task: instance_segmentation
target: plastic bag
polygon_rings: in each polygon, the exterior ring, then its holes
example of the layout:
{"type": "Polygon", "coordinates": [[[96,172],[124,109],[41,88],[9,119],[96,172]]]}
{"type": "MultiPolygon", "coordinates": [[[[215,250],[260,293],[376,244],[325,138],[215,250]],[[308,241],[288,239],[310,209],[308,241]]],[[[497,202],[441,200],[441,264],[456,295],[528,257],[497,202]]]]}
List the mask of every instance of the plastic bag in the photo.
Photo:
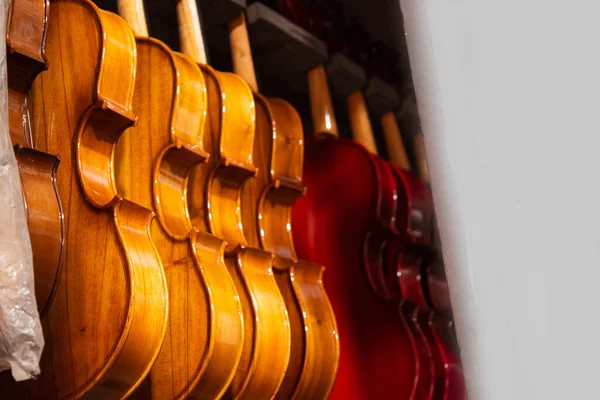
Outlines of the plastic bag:
{"type": "MultiPolygon", "coordinates": [[[[17,380],[25,380],[40,374],[39,362],[44,344],[43,336],[35,297],[32,252],[22,194],[19,173],[8,129],[8,105],[6,51],[6,40],[0,40],[0,371],[11,369],[13,377],[17,380]]],[[[0,0],[0,32],[6,32],[8,0],[0,0]]]]}

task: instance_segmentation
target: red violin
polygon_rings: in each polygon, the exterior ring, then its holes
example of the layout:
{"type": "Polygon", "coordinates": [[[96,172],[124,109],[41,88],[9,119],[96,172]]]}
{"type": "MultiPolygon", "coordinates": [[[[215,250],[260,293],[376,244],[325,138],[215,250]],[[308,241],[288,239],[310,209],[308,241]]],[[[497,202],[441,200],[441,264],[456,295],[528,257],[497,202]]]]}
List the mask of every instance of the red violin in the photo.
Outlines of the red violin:
{"type": "MultiPolygon", "coordinates": [[[[395,181],[390,171],[381,160],[375,157],[361,145],[351,140],[339,139],[324,68],[319,66],[308,73],[313,121],[317,138],[308,141],[305,152],[304,181],[307,187],[307,195],[299,199],[293,207],[292,221],[296,249],[300,257],[326,266],[324,285],[336,314],[341,348],[338,375],[331,395],[331,399],[416,399],[418,377],[418,347],[406,320],[397,317],[397,303],[383,300],[374,293],[367,277],[367,265],[383,263],[382,248],[384,241],[396,235],[394,223],[398,198],[395,181]]],[[[369,132],[353,132],[355,138],[369,136],[369,132]]]]}
{"type": "MultiPolygon", "coordinates": [[[[414,323],[429,345],[428,351],[434,365],[433,382],[433,400],[463,400],[467,398],[459,351],[452,321],[448,316],[452,313],[449,292],[439,248],[434,239],[436,233],[433,227],[433,207],[431,195],[427,185],[429,179],[421,135],[415,137],[415,152],[417,156],[421,179],[411,171],[394,114],[390,113],[383,116],[381,120],[384,134],[389,152],[393,161],[390,166],[399,182],[405,182],[398,187],[404,188],[408,207],[403,213],[406,224],[397,226],[405,240],[397,240],[389,243],[386,254],[389,262],[384,265],[392,267],[385,273],[383,289],[385,295],[402,298],[401,312],[406,314],[408,308],[414,323]]],[[[401,221],[398,215],[397,222],[401,221]]]]}

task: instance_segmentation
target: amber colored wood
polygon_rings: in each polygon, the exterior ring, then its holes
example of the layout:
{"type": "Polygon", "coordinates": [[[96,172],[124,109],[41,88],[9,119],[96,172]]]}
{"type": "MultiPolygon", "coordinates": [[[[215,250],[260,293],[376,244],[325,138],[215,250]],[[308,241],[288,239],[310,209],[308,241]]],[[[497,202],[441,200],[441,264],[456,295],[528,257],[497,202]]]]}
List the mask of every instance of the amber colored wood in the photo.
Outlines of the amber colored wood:
{"type": "Polygon", "coordinates": [[[196,225],[207,224],[211,233],[226,240],[228,244],[225,257],[225,263],[236,286],[242,306],[244,325],[244,338],[241,360],[230,384],[224,394],[224,398],[246,398],[267,399],[273,397],[280,383],[289,358],[290,336],[289,323],[283,300],[273,276],[272,263],[273,254],[249,247],[245,237],[242,215],[242,194],[246,182],[256,174],[252,156],[254,140],[256,111],[252,92],[246,83],[237,75],[215,71],[207,65],[201,65],[207,86],[208,108],[204,146],[211,155],[207,162],[196,166],[190,178],[188,197],[192,222],[196,225]]]}
{"type": "Polygon", "coordinates": [[[392,111],[381,116],[381,122],[383,133],[391,162],[400,168],[406,171],[410,171],[411,169],[410,163],[402,139],[399,127],[394,113],[392,111]]]}
{"type": "Polygon", "coordinates": [[[21,146],[31,144],[28,104],[28,98],[32,83],[38,74],[47,68],[45,49],[48,4],[46,0],[14,0],[9,3],[9,10],[7,24],[7,41],[8,55],[7,59],[8,81],[9,130],[15,149],[22,185],[23,196],[33,254],[36,300],[40,314],[44,315],[54,295],[59,276],[64,242],[63,212],[56,184],[56,172],[59,162],[58,157],[21,146]]]}
{"type": "Polygon", "coordinates": [[[356,91],[347,95],[347,103],[353,139],[365,147],[371,154],[376,155],[378,154],[370,119],[363,93],[360,91],[356,91]]]}
{"type": "Polygon", "coordinates": [[[45,53],[45,45],[47,29],[48,5],[48,0],[10,0],[6,31],[7,50],[9,54],[16,53],[23,55],[39,63],[41,68],[45,68],[47,61],[45,53]]]}
{"type": "Polygon", "coordinates": [[[413,148],[415,155],[417,163],[417,171],[421,179],[424,183],[428,185],[430,184],[430,180],[428,167],[425,149],[424,142],[424,137],[422,133],[417,133],[413,138],[413,148]]]}
{"type": "MultiPolygon", "coordinates": [[[[283,381],[277,394],[277,399],[328,398],[336,374],[339,356],[339,347],[335,317],[321,281],[323,267],[306,261],[298,260],[293,243],[291,224],[291,208],[296,199],[306,191],[302,183],[303,137],[301,121],[296,111],[285,101],[278,99],[266,99],[255,93],[257,104],[257,127],[254,158],[259,170],[257,179],[247,183],[259,193],[257,215],[250,212],[244,213],[247,221],[245,227],[256,227],[246,233],[251,244],[258,243],[265,249],[275,254],[274,268],[277,281],[286,303],[291,326],[292,342],[290,361],[283,381]]],[[[247,202],[256,202],[256,198],[250,197],[247,202]]]]}
{"type": "Polygon", "coordinates": [[[151,240],[150,225],[154,217],[150,210],[124,199],[117,193],[114,180],[113,151],[120,133],[137,121],[132,106],[136,59],[134,37],[124,22],[114,14],[101,11],[88,0],[59,0],[51,2],[46,52],[53,66],[33,83],[31,98],[32,145],[36,149],[61,156],[62,164],[56,175],[65,214],[66,245],[62,270],[54,299],[43,321],[45,346],[41,362],[41,374],[38,379],[17,383],[5,378],[0,385],[0,398],[41,398],[48,399],[89,397],[108,399],[125,397],[139,385],[156,359],[165,334],[168,301],[165,275],[156,249],[151,240]]]}
{"type": "Polygon", "coordinates": [[[320,89],[328,86],[326,72],[324,66],[320,65],[308,71],[307,75],[308,79],[309,94],[311,105],[312,118],[315,135],[330,135],[335,137],[339,136],[337,124],[331,98],[330,91],[320,89]]]}
{"type": "Polygon", "coordinates": [[[152,239],[157,248],[164,266],[169,290],[169,322],[164,344],[146,381],[133,397],[160,399],[213,399],[221,396],[233,377],[241,356],[243,337],[242,309],[238,294],[224,261],[225,241],[209,234],[207,224],[194,225],[191,221],[187,198],[188,179],[194,167],[208,159],[204,144],[207,103],[206,83],[203,74],[194,61],[186,56],[173,52],[160,41],[149,38],[137,38],[138,65],[133,110],[139,117],[138,125],[125,131],[117,144],[121,154],[135,160],[128,171],[122,171],[117,178],[117,185],[127,189],[126,198],[154,210],[158,216],[152,227],[152,239]]]}
{"type": "MultiPolygon", "coordinates": [[[[302,183],[303,152],[304,146],[302,124],[299,115],[290,104],[280,99],[266,99],[255,91],[256,115],[256,129],[253,160],[258,169],[257,177],[246,183],[242,200],[243,222],[245,236],[252,247],[260,247],[275,254],[274,271],[277,282],[284,299],[290,322],[291,334],[291,351],[289,363],[277,394],[276,399],[327,398],[332,387],[337,370],[339,347],[335,318],[330,304],[321,282],[322,266],[298,260],[294,248],[291,227],[291,208],[296,199],[306,191],[302,183]]],[[[245,22],[235,22],[235,34],[230,35],[235,72],[255,83],[254,72],[251,53],[239,52],[238,48],[250,49],[245,22]]]]}
{"type": "Polygon", "coordinates": [[[21,180],[29,232],[33,254],[36,300],[41,316],[45,315],[56,291],[57,282],[60,275],[61,257],[63,252],[64,240],[63,212],[56,184],[56,172],[59,162],[58,157],[16,145],[15,150],[21,180]]]}
{"type": "Polygon", "coordinates": [[[258,88],[250,44],[248,36],[245,15],[243,13],[238,17],[228,22],[229,39],[232,57],[233,67],[234,71],[243,78],[254,92],[258,92],[258,88]]]}

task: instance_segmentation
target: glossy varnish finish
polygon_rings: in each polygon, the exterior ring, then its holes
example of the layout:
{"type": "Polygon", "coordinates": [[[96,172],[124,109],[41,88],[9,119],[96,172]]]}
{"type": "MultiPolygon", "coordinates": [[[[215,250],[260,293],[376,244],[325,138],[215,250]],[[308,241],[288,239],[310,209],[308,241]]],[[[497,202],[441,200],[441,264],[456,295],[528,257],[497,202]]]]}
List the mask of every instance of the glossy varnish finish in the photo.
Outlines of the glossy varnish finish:
{"type": "MultiPolygon", "coordinates": [[[[241,207],[243,190],[248,179],[253,179],[257,171],[252,159],[254,142],[256,111],[252,91],[240,77],[230,73],[219,72],[206,65],[200,64],[205,79],[208,96],[208,107],[204,146],[211,155],[206,163],[197,165],[191,174],[188,187],[188,199],[190,207],[190,216],[195,226],[207,225],[212,233],[227,240],[225,263],[237,289],[242,305],[244,325],[244,340],[240,362],[225,393],[223,398],[248,398],[267,399],[273,397],[280,383],[289,358],[290,334],[287,312],[272,272],[272,254],[250,247],[245,237],[241,207]]],[[[191,9],[191,4],[179,3],[178,13],[191,9]]],[[[182,41],[197,39],[193,33],[182,37],[182,41]]],[[[181,46],[188,50],[195,45],[191,44],[181,46]]],[[[202,62],[205,57],[195,57],[195,61],[202,62]]],[[[188,15],[186,21],[197,20],[188,15]]]]}
{"type": "Polygon", "coordinates": [[[244,234],[251,246],[262,248],[274,254],[273,268],[278,285],[284,299],[290,322],[291,334],[290,360],[277,393],[276,399],[305,398],[328,398],[336,375],[339,358],[339,342],[335,317],[322,283],[323,266],[298,259],[294,247],[291,226],[291,208],[297,198],[305,193],[305,188],[302,182],[302,170],[304,143],[302,124],[296,110],[284,100],[265,97],[259,94],[249,40],[243,17],[232,22],[232,58],[235,72],[245,79],[253,89],[256,106],[256,129],[253,159],[258,171],[257,178],[248,181],[243,192],[242,203],[244,234]]]}
{"type": "MultiPolygon", "coordinates": [[[[247,220],[246,227],[255,227],[246,231],[251,244],[259,245],[275,254],[274,265],[275,276],[286,303],[291,325],[292,341],[290,360],[284,379],[277,394],[278,399],[328,398],[335,379],[339,358],[339,341],[335,317],[322,283],[324,267],[307,261],[298,260],[293,243],[291,224],[291,208],[298,197],[304,194],[305,189],[302,183],[303,137],[301,121],[296,111],[285,101],[278,99],[267,99],[255,93],[255,98],[261,111],[257,116],[257,133],[254,156],[259,172],[256,180],[248,183],[255,188],[253,193],[259,193],[257,213],[244,213],[247,220]]],[[[255,195],[243,199],[249,202],[257,202],[255,195]]]]}
{"type": "MultiPolygon", "coordinates": [[[[423,137],[421,133],[413,138],[418,169],[421,180],[408,170],[398,170],[398,174],[411,183],[405,186],[409,193],[411,209],[422,210],[417,214],[426,217],[418,220],[420,225],[408,220],[406,232],[413,251],[406,251],[406,246],[390,246],[390,249],[396,251],[397,270],[396,275],[397,285],[402,297],[412,303],[417,324],[427,339],[434,367],[434,387],[433,400],[465,400],[467,395],[458,346],[452,321],[450,317],[452,313],[448,285],[444,272],[444,268],[433,222],[433,206],[430,193],[427,187],[429,177],[423,144],[423,137]],[[420,235],[414,235],[414,228],[419,227],[420,235]],[[412,252],[413,256],[420,253],[420,256],[410,258],[412,252]]],[[[399,135],[399,130],[393,127],[395,120],[382,123],[387,143],[394,142],[392,135],[399,135]]],[[[404,152],[400,140],[389,150],[404,152]]]]}
{"type": "Polygon", "coordinates": [[[64,243],[64,232],[62,207],[56,184],[56,172],[59,162],[58,157],[21,146],[31,146],[31,137],[28,107],[28,97],[32,82],[38,74],[46,68],[47,64],[45,49],[48,4],[46,0],[14,0],[10,2],[7,25],[9,130],[15,149],[22,185],[23,194],[33,254],[36,299],[39,311],[43,315],[52,300],[58,280],[64,243]]]}
{"type": "Polygon", "coordinates": [[[118,153],[124,160],[117,175],[117,184],[127,198],[154,210],[158,217],[152,225],[152,237],[164,265],[169,289],[169,319],[165,341],[147,380],[133,397],[140,398],[169,399],[193,397],[211,399],[221,396],[232,378],[240,358],[243,340],[243,325],[239,298],[224,261],[225,241],[207,233],[207,224],[194,226],[189,217],[187,197],[187,186],[190,173],[197,164],[205,161],[209,156],[204,149],[204,130],[208,102],[204,76],[194,61],[181,54],[174,53],[162,43],[151,38],[137,37],[138,64],[133,109],[139,119],[138,125],[125,131],[118,143],[118,153]]]}
{"type": "Polygon", "coordinates": [[[154,216],[149,210],[124,199],[117,193],[114,180],[113,152],[120,132],[135,123],[136,117],[131,108],[135,76],[135,40],[125,23],[114,14],[102,12],[86,0],[52,1],[48,27],[47,54],[53,66],[34,83],[31,97],[32,111],[32,143],[35,148],[62,156],[62,165],[58,172],[58,186],[65,212],[66,247],[63,259],[63,267],[54,299],[43,322],[46,344],[41,363],[42,373],[38,380],[15,384],[1,383],[1,398],[77,398],[85,395],[95,398],[119,398],[127,395],[137,386],[148,372],[157,355],[164,336],[167,318],[167,289],[163,269],[150,236],[150,224],[154,216]]]}
{"type": "MultiPolygon", "coordinates": [[[[293,208],[292,219],[295,246],[299,257],[327,266],[327,273],[324,277],[324,285],[335,312],[340,338],[340,364],[331,399],[412,398],[416,389],[416,345],[405,321],[397,317],[397,305],[377,297],[370,286],[366,271],[365,252],[368,235],[382,231],[381,198],[384,189],[382,179],[389,176],[381,174],[379,164],[364,147],[351,140],[336,139],[335,116],[327,110],[332,110],[324,68],[320,67],[309,72],[309,86],[315,127],[325,127],[323,131],[315,132],[317,139],[307,141],[304,168],[304,182],[308,189],[306,196],[299,198],[293,208]],[[330,103],[324,108],[323,103],[330,103]],[[321,104],[321,110],[316,109],[321,104]]],[[[392,179],[388,186],[393,188],[395,184],[392,179]]]]}

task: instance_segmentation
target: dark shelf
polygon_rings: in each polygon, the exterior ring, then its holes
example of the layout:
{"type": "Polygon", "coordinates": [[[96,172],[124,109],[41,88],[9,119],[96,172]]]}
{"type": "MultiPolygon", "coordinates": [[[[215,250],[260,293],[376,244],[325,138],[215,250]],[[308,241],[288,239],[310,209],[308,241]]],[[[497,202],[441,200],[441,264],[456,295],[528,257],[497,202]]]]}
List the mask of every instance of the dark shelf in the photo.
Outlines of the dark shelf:
{"type": "Polygon", "coordinates": [[[255,3],[247,8],[247,18],[253,51],[254,59],[260,77],[264,80],[283,82],[293,90],[303,93],[307,92],[306,75],[307,71],[325,62],[328,56],[326,44],[262,3],[255,3]]]}
{"type": "Polygon", "coordinates": [[[370,110],[371,110],[378,116],[380,116],[393,111],[397,109],[399,104],[399,97],[396,91],[393,87],[377,77],[372,77],[369,81],[364,93],[367,104],[370,110]]]}
{"type": "Polygon", "coordinates": [[[246,9],[246,0],[198,0],[198,3],[201,9],[204,29],[209,29],[213,27],[223,25],[239,15],[246,9]]]}
{"type": "Polygon", "coordinates": [[[353,61],[341,53],[335,53],[330,58],[327,67],[328,81],[338,95],[344,98],[349,94],[363,89],[366,83],[366,74],[363,68],[353,61]]]}

